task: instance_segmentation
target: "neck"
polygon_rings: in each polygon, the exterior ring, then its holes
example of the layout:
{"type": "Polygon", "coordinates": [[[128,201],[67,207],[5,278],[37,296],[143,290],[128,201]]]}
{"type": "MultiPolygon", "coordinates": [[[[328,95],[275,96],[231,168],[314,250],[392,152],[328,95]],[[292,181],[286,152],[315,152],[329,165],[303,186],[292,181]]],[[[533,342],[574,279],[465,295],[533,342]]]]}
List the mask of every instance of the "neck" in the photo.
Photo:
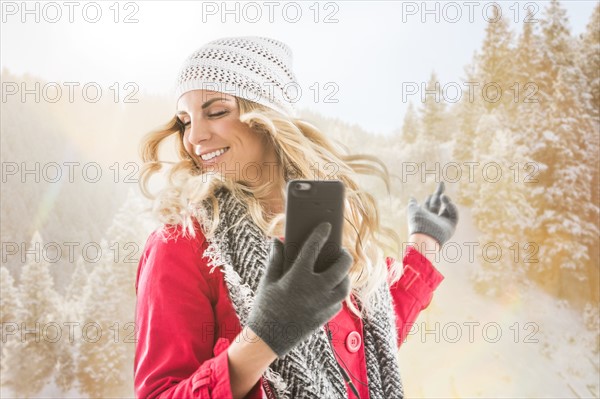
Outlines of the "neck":
{"type": "Polygon", "coordinates": [[[279,213],[283,213],[285,209],[284,205],[284,201],[278,192],[272,191],[268,197],[262,200],[262,205],[265,210],[270,213],[275,214],[279,213]]]}
{"type": "MultiPolygon", "coordinates": [[[[275,189],[270,191],[266,197],[262,199],[262,205],[266,212],[274,214],[283,213],[285,209],[285,201],[281,194],[280,189],[275,189]]],[[[285,186],[285,181],[283,177],[283,173],[280,166],[274,171],[274,175],[269,176],[270,179],[274,179],[273,187],[280,187],[285,186]]]]}

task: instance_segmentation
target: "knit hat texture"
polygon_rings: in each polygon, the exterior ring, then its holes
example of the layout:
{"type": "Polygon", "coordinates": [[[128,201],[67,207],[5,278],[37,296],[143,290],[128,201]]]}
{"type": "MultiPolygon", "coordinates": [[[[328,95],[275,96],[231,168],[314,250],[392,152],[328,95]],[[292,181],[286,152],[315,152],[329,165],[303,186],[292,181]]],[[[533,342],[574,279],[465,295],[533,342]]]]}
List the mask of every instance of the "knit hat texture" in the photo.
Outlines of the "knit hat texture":
{"type": "Polygon", "coordinates": [[[296,115],[294,104],[299,98],[300,89],[292,69],[292,51],[285,43],[268,37],[251,36],[222,38],[209,42],[192,53],[185,61],[180,69],[176,82],[175,95],[177,100],[186,92],[199,89],[220,92],[253,101],[266,106],[293,117],[296,115]]]}

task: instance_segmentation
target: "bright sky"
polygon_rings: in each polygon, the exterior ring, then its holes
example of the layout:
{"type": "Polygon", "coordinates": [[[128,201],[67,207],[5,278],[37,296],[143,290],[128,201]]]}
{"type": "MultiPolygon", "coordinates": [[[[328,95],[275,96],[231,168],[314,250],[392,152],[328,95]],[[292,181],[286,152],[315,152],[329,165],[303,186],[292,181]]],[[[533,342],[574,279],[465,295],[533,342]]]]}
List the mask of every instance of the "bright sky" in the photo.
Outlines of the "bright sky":
{"type": "MultiPolygon", "coordinates": [[[[1,66],[15,73],[30,73],[52,82],[97,82],[109,86],[117,82],[122,86],[128,82],[136,82],[141,92],[169,94],[179,66],[190,53],[206,42],[219,37],[241,35],[265,35],[284,41],[293,49],[294,66],[303,94],[298,104],[361,126],[373,132],[388,133],[401,126],[407,102],[403,100],[403,85],[426,82],[432,70],[436,71],[441,83],[461,83],[464,66],[470,62],[474,51],[480,48],[486,22],[483,13],[492,17],[493,3],[472,1],[443,2],[381,1],[266,2],[122,1],[75,2],[73,8],[63,2],[26,2],[29,13],[25,13],[21,1],[2,1],[1,66]],[[102,12],[97,23],[87,22],[95,19],[97,10],[102,12]],[[338,103],[325,102],[327,95],[338,103]],[[127,17],[138,22],[125,23],[127,17]],[[73,22],[69,21],[71,10],[73,22]]],[[[596,1],[562,1],[567,10],[572,32],[578,34],[584,31],[596,1]]],[[[500,1],[503,15],[520,24],[525,17],[524,6],[533,2],[500,1]]],[[[406,100],[420,101],[419,94],[407,96],[406,100]]],[[[547,3],[538,1],[540,16],[547,3]]]]}

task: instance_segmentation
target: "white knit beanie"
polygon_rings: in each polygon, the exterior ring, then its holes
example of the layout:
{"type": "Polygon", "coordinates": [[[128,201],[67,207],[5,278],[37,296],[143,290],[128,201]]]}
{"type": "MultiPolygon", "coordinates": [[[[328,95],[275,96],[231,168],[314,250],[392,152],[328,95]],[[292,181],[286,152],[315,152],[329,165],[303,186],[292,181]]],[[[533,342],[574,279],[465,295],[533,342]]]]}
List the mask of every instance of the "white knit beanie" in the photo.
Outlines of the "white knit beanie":
{"type": "Polygon", "coordinates": [[[292,51],[287,45],[280,41],[271,38],[254,36],[228,37],[209,42],[191,54],[184,62],[180,70],[176,81],[175,96],[177,101],[183,93],[190,91],[200,89],[220,92],[253,101],[266,106],[293,117],[296,115],[294,104],[299,99],[300,89],[292,69],[292,51]]]}

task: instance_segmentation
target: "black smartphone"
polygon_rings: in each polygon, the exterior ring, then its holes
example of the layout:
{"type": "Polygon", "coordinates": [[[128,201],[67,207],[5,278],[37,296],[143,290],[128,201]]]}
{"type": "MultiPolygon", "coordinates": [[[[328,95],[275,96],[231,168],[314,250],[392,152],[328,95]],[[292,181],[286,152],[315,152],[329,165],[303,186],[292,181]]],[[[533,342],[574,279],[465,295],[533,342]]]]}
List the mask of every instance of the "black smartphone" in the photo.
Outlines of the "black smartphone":
{"type": "Polygon", "coordinates": [[[345,194],[345,188],[343,182],[339,180],[290,180],[287,185],[285,230],[284,245],[284,270],[287,271],[301,251],[306,240],[314,229],[323,222],[329,222],[332,228],[327,241],[318,254],[315,248],[307,248],[303,250],[314,251],[314,254],[308,254],[316,257],[315,266],[315,272],[320,272],[324,270],[338,257],[342,246],[345,194]]]}

